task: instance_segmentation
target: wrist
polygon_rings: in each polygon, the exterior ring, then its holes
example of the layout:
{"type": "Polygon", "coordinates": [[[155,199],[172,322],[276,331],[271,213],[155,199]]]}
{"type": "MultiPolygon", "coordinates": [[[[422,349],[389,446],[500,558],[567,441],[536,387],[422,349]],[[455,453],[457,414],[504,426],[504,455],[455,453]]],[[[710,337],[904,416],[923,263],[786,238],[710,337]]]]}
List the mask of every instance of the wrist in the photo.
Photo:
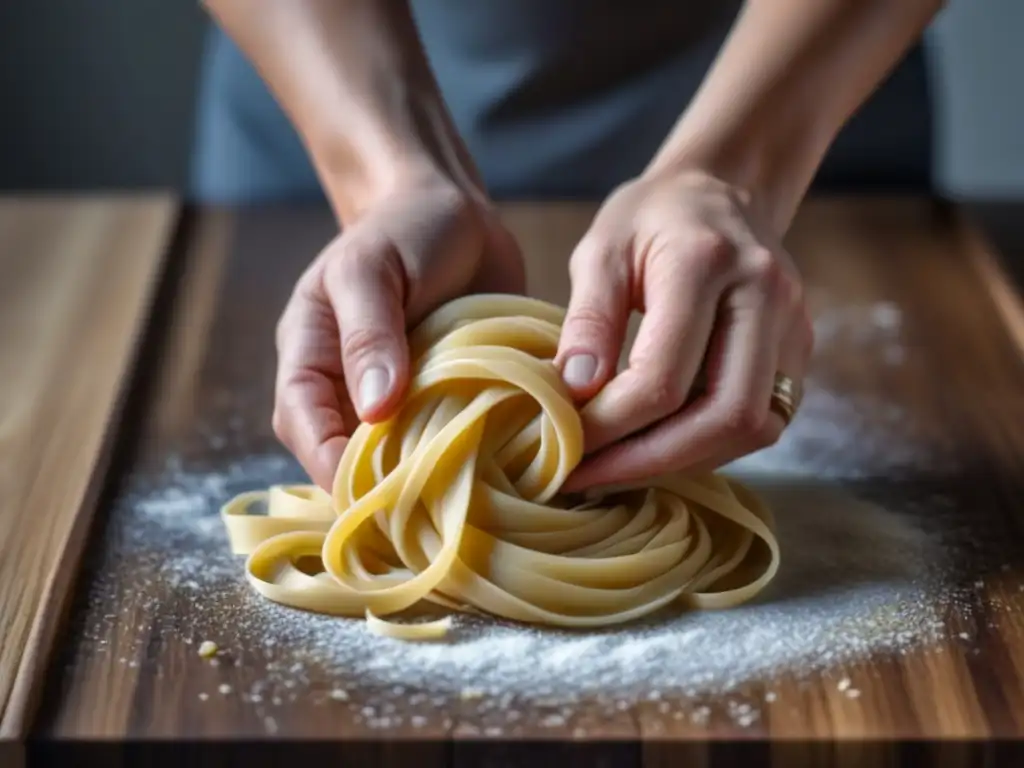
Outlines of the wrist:
{"type": "Polygon", "coordinates": [[[389,147],[374,147],[360,150],[340,139],[332,141],[326,141],[311,152],[318,175],[328,200],[342,226],[349,225],[397,190],[416,184],[419,179],[440,177],[444,174],[429,154],[414,145],[389,147]]]}
{"type": "Polygon", "coordinates": [[[476,196],[484,195],[478,173],[438,98],[425,102],[418,96],[406,100],[394,115],[363,115],[360,119],[321,125],[308,139],[310,154],[328,198],[342,224],[350,223],[381,201],[397,191],[415,186],[440,182],[457,186],[476,196]]]}
{"type": "Polygon", "coordinates": [[[716,178],[734,188],[745,204],[755,209],[781,235],[788,229],[828,146],[828,140],[811,128],[783,130],[762,121],[756,130],[743,127],[728,131],[705,130],[681,131],[654,159],[645,171],[645,175],[654,176],[699,170],[716,178]]]}

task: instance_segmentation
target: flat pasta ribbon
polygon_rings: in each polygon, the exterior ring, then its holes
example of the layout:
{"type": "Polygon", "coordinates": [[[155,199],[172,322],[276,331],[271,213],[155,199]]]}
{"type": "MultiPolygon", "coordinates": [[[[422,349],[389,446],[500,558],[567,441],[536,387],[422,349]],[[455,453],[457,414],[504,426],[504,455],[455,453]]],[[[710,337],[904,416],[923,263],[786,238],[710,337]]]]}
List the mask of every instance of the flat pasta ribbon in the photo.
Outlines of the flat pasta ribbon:
{"type": "Polygon", "coordinates": [[[664,476],[641,486],[615,490],[601,499],[571,502],[557,492],[583,456],[582,421],[553,363],[565,310],[538,300],[501,294],[457,299],[434,312],[410,334],[413,379],[401,412],[385,423],[360,425],[345,448],[330,495],[314,485],[280,485],[234,497],[221,510],[233,553],[247,555],[246,577],[256,591],[274,602],[319,613],[366,617],[372,632],[407,639],[437,638],[447,631],[451,618],[422,624],[390,622],[382,618],[428,602],[454,612],[489,615],[527,623],[568,628],[600,628],[637,619],[672,603],[691,608],[727,608],[754,598],[776,576],[780,557],[773,516],[763,502],[742,484],[716,474],[664,476]]]}

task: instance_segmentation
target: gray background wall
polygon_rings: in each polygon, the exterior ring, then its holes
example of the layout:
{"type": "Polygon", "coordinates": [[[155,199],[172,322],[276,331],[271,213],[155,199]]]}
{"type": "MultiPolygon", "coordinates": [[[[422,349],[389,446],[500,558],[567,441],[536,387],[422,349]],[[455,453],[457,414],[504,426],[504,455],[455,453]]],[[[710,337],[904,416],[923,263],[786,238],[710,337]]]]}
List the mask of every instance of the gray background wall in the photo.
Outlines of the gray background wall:
{"type": "Polygon", "coordinates": [[[1024,50],[1021,46],[1021,36],[1024,31],[1024,0],[951,0],[930,31],[937,55],[933,61],[939,81],[937,96],[939,145],[936,169],[941,181],[952,195],[991,197],[1024,195],[1024,50]]]}
{"type": "MultiPolygon", "coordinates": [[[[173,186],[184,183],[191,132],[192,109],[205,17],[195,0],[12,0],[0,4],[0,189],[173,186]]],[[[930,32],[937,85],[938,137],[936,172],[942,190],[955,197],[1002,197],[1024,194],[1024,54],[1019,45],[1024,25],[1024,0],[952,0],[930,32]]]]}
{"type": "Polygon", "coordinates": [[[193,92],[197,77],[205,15],[195,0],[0,0],[0,188],[175,186],[184,182],[190,141],[193,92]]]}

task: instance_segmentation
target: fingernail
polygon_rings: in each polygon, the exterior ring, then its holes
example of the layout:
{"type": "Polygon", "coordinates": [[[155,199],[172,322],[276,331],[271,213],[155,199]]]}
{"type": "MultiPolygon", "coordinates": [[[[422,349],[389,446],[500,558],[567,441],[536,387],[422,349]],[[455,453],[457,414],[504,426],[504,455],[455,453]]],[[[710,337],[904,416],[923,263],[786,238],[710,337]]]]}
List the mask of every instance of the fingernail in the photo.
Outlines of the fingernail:
{"type": "Polygon", "coordinates": [[[597,359],[591,354],[579,354],[571,357],[566,361],[563,370],[563,379],[570,387],[581,388],[589,384],[596,374],[597,368],[597,359]]]}
{"type": "Polygon", "coordinates": [[[362,376],[359,386],[359,406],[362,411],[369,411],[387,396],[390,380],[389,372],[384,367],[370,367],[362,376]]]}

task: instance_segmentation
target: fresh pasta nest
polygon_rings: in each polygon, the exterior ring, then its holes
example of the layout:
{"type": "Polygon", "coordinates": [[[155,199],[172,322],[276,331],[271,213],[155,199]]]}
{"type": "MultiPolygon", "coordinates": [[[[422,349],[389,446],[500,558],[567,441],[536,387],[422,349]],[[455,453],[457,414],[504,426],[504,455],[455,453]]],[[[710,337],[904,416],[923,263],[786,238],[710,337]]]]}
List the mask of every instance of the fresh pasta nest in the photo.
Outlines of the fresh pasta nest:
{"type": "Polygon", "coordinates": [[[774,577],[779,566],[779,550],[771,511],[747,487],[720,475],[672,476],[572,506],[557,491],[583,455],[581,419],[553,364],[564,310],[541,301],[503,294],[458,298],[434,312],[409,335],[415,375],[401,412],[387,423],[360,425],[348,444],[337,471],[332,495],[312,485],[277,486],[236,496],[221,509],[233,552],[246,555],[246,577],[260,595],[282,604],[320,613],[366,617],[372,632],[418,640],[443,635],[451,619],[421,624],[385,620],[428,602],[452,612],[475,613],[535,624],[569,628],[597,628],[635,620],[668,605],[695,608],[727,608],[754,598],[774,577]]]}

